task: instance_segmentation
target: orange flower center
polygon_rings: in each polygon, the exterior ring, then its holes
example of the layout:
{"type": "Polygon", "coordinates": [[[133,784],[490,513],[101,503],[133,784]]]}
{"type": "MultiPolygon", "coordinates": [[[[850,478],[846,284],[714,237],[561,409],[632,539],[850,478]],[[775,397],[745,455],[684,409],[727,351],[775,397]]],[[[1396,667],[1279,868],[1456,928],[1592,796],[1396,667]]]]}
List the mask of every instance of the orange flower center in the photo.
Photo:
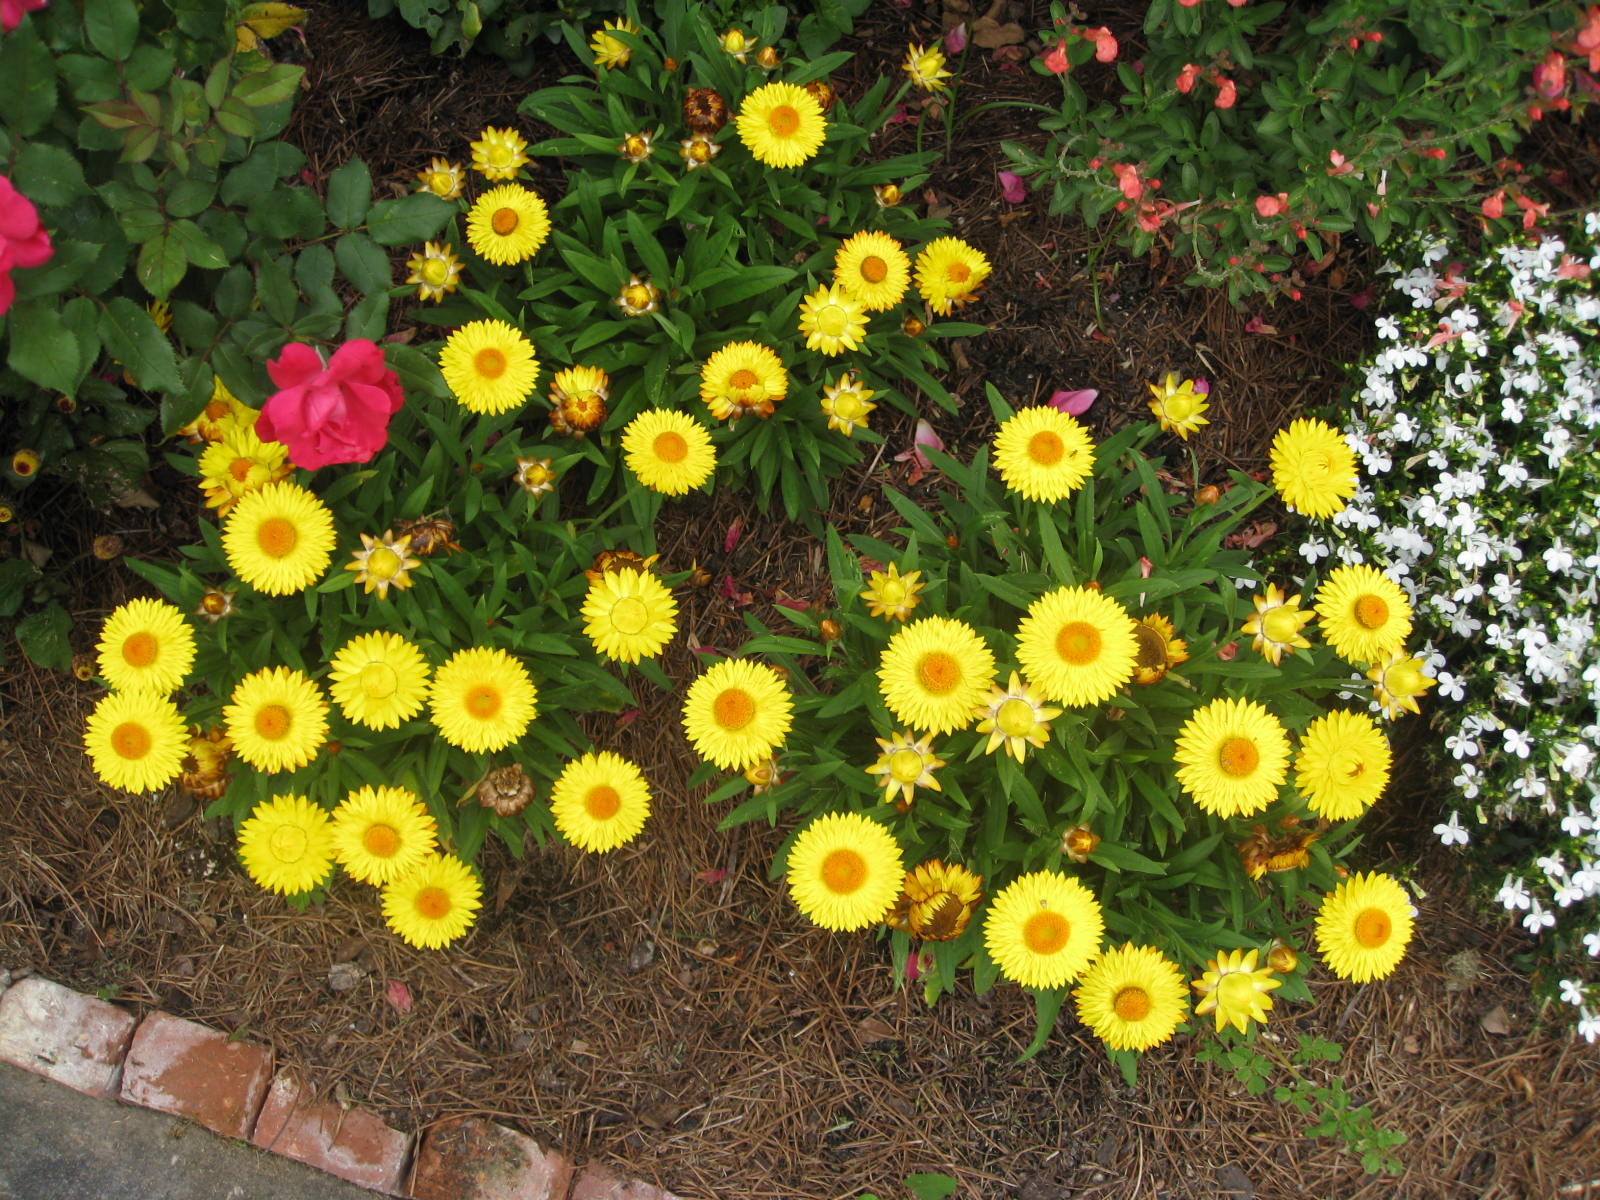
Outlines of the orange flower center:
{"type": "Polygon", "coordinates": [[[1392,930],[1391,920],[1387,913],[1377,908],[1369,908],[1362,911],[1356,918],[1353,931],[1356,940],[1365,948],[1374,949],[1381,947],[1389,941],[1392,930]]]}
{"type": "Polygon", "coordinates": [[[476,352],[473,358],[473,365],[477,374],[486,379],[496,379],[504,373],[507,367],[507,358],[502,350],[492,347],[486,347],[476,352]]]}
{"type": "Polygon", "coordinates": [[[887,263],[880,257],[873,255],[864,258],[860,263],[859,272],[862,278],[868,282],[876,284],[884,281],[888,273],[887,263]]]}
{"type": "Polygon", "coordinates": [[[618,790],[605,783],[590,788],[584,798],[584,807],[589,817],[597,821],[606,821],[616,816],[621,806],[621,796],[618,790]]]}
{"type": "Polygon", "coordinates": [[[439,920],[448,915],[452,907],[450,894],[442,887],[433,886],[420,889],[414,900],[415,909],[418,915],[428,920],[439,920]]]}
{"type": "Polygon", "coordinates": [[[118,725],[113,731],[110,739],[112,748],[119,757],[126,760],[138,760],[147,755],[153,747],[153,740],[148,729],[138,722],[129,721],[118,725]]]}
{"type": "Polygon", "coordinates": [[[278,559],[285,558],[293,552],[297,544],[299,536],[296,526],[287,518],[274,516],[267,519],[260,524],[257,531],[258,548],[266,557],[278,559]]]}
{"type": "Polygon", "coordinates": [[[954,262],[947,265],[946,270],[946,277],[949,282],[960,284],[965,283],[970,279],[971,269],[966,263],[954,262]]]}
{"type": "Polygon", "coordinates": [[[730,375],[728,382],[730,388],[736,391],[742,391],[755,387],[759,382],[759,376],[753,371],[748,368],[739,368],[730,375]]]}
{"type": "Polygon", "coordinates": [[[253,460],[247,457],[233,459],[227,468],[229,475],[236,481],[242,483],[246,481],[254,464],[253,460]]]}
{"type": "Polygon", "coordinates": [[[1033,953],[1048,956],[1059,952],[1067,943],[1072,929],[1066,918],[1059,913],[1049,910],[1041,910],[1028,917],[1023,926],[1022,933],[1023,942],[1033,953]]]}
{"type": "Polygon", "coordinates": [[[1059,435],[1051,431],[1040,431],[1030,438],[1027,449],[1029,457],[1036,463],[1042,466],[1053,466],[1063,458],[1065,451],[1064,443],[1059,435]]]}
{"type": "Polygon", "coordinates": [[[627,596],[617,599],[610,612],[612,626],[619,632],[626,635],[636,635],[644,630],[649,621],[649,612],[644,602],[636,597],[627,596]]]}
{"type": "Polygon", "coordinates": [[[1082,666],[1096,661],[1100,656],[1102,641],[1100,631],[1089,622],[1075,621],[1064,625],[1057,634],[1055,641],[1056,651],[1063,660],[1075,666],[1082,666]]]}
{"type": "Polygon", "coordinates": [[[769,129],[776,136],[785,138],[793,136],[799,129],[801,122],[800,113],[790,105],[778,105],[771,110],[768,117],[769,129]]]}
{"type": "Polygon", "coordinates": [[[743,729],[754,719],[756,708],[753,698],[743,689],[736,687],[729,687],[719,694],[714,701],[712,707],[714,720],[722,729],[733,732],[743,729]]]}
{"type": "Polygon", "coordinates": [[[1148,1016],[1152,1008],[1151,999],[1145,990],[1136,986],[1129,986],[1120,990],[1113,999],[1113,1008],[1119,1018],[1132,1022],[1141,1021],[1148,1016]]]}
{"type": "Polygon", "coordinates": [[[465,696],[465,706],[469,714],[481,720],[486,720],[495,716],[501,709],[503,701],[499,689],[488,683],[475,686],[465,696]]]}
{"type": "Polygon", "coordinates": [[[125,662],[131,667],[148,667],[156,662],[159,651],[159,644],[154,635],[146,631],[139,631],[127,638],[123,645],[122,652],[125,662]]]}
{"type": "Polygon", "coordinates": [[[850,895],[857,891],[866,881],[868,873],[865,859],[854,849],[840,848],[830,852],[823,861],[821,869],[822,881],[829,891],[838,895],[850,895]]]}
{"type": "Polygon", "coordinates": [[[1259,752],[1253,741],[1247,738],[1235,736],[1225,740],[1218,753],[1218,765],[1222,772],[1234,778],[1244,778],[1250,776],[1256,769],[1260,760],[1259,752]]]}
{"type": "Polygon", "coordinates": [[[947,695],[962,683],[962,672],[960,664],[955,657],[944,651],[932,651],[922,656],[917,665],[918,679],[925,690],[935,695],[947,695]]]}
{"type": "Polygon", "coordinates": [[[519,215],[513,208],[503,207],[496,210],[492,215],[490,224],[494,232],[501,236],[508,236],[517,230],[519,223],[519,215]]]}
{"type": "Polygon", "coordinates": [[[1364,594],[1355,601],[1353,612],[1356,622],[1365,629],[1374,630],[1381,628],[1388,620],[1389,608],[1386,602],[1379,596],[1372,594],[1364,594]]]}
{"type": "Polygon", "coordinates": [[[653,452],[658,459],[665,463],[674,464],[682,461],[688,456],[688,445],[686,439],[678,432],[669,430],[658,434],[653,443],[653,452]]]}
{"type": "Polygon", "coordinates": [[[265,740],[274,741],[280,740],[288,734],[293,725],[292,714],[286,706],[278,704],[268,704],[261,707],[256,714],[254,724],[256,733],[265,740]]]}
{"type": "Polygon", "coordinates": [[[367,828],[362,837],[362,845],[365,851],[374,857],[387,859],[395,855],[401,847],[401,840],[397,830],[388,824],[376,823],[367,828]]]}

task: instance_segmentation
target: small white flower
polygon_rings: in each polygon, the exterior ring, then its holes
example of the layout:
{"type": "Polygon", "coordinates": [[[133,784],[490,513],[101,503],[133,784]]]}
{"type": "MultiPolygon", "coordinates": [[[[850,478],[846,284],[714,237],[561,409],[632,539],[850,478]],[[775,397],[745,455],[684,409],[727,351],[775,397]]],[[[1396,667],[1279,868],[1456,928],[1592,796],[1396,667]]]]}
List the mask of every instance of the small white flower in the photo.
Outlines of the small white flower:
{"type": "Polygon", "coordinates": [[[1600,1014],[1593,1013],[1587,1007],[1580,1009],[1580,1019],[1577,1025],[1577,1031],[1588,1043],[1593,1043],[1600,1039],[1600,1014]]]}
{"type": "Polygon", "coordinates": [[[1586,988],[1581,980],[1563,979],[1559,982],[1562,1001],[1576,1007],[1583,1005],[1586,998],[1586,988]]]}
{"type": "Polygon", "coordinates": [[[1588,953],[1592,957],[1600,958],[1600,929],[1583,935],[1583,943],[1588,953]]]}
{"type": "Polygon", "coordinates": [[[1397,339],[1400,334],[1399,324],[1391,317],[1386,315],[1379,318],[1375,324],[1376,331],[1380,337],[1388,339],[1397,339]]]}
{"type": "Polygon", "coordinates": [[[1539,934],[1544,929],[1554,926],[1556,919],[1555,914],[1545,909],[1537,899],[1531,899],[1529,910],[1522,919],[1522,925],[1531,934],[1539,934]]]}
{"type": "Polygon", "coordinates": [[[1433,830],[1439,837],[1443,845],[1447,847],[1454,845],[1465,845],[1470,841],[1468,832],[1460,823],[1458,812],[1452,811],[1448,823],[1441,823],[1434,826],[1433,830]]]}
{"type": "Polygon", "coordinates": [[[1519,758],[1525,759],[1529,757],[1533,746],[1533,740],[1521,731],[1508,727],[1501,732],[1507,753],[1515,755],[1519,758]]]}
{"type": "Polygon", "coordinates": [[[1595,827],[1594,820],[1588,815],[1578,810],[1573,804],[1569,803],[1567,807],[1567,813],[1561,820],[1560,825],[1563,832],[1572,837],[1578,837],[1595,827]]]}
{"type": "Polygon", "coordinates": [[[1507,910],[1528,909],[1532,901],[1523,880],[1508,874],[1496,896],[1497,901],[1507,910]]]}

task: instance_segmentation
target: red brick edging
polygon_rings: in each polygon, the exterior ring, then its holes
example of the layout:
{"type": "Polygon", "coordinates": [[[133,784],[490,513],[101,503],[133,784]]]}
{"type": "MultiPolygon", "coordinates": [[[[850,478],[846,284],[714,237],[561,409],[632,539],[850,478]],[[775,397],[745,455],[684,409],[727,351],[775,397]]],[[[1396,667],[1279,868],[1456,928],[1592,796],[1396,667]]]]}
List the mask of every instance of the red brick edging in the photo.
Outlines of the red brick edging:
{"type": "Polygon", "coordinates": [[[184,1118],[372,1190],[411,1200],[680,1200],[643,1181],[626,1180],[593,1163],[579,1169],[568,1158],[509,1128],[476,1118],[453,1118],[424,1130],[413,1156],[413,1136],[391,1128],[370,1112],[315,1100],[289,1071],[275,1071],[272,1048],[232,1037],[156,1010],[141,1019],[113,1004],[78,993],[33,974],[0,991],[0,1060],[93,1096],[114,1099],[184,1118]]]}

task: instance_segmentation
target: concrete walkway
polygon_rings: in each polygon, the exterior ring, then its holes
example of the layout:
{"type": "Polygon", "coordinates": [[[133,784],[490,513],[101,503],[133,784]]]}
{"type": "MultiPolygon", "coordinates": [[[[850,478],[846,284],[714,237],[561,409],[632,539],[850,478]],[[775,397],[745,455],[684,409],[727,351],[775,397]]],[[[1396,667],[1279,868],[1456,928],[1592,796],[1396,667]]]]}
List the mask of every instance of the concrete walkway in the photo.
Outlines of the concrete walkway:
{"type": "Polygon", "coordinates": [[[110,1100],[96,1099],[0,1062],[0,1200],[368,1200],[378,1195],[293,1161],[214,1134],[189,1122],[110,1100]]]}

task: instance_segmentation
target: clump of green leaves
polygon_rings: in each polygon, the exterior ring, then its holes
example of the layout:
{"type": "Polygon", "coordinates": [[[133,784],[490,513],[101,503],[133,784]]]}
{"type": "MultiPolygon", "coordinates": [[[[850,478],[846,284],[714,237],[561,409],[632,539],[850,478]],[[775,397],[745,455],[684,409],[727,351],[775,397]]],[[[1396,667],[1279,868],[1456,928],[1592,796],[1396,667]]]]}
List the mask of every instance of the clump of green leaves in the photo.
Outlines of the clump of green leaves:
{"type": "Polygon", "coordinates": [[[1141,256],[1161,246],[1192,262],[1191,285],[1226,287],[1231,300],[1259,292],[1295,293],[1295,262],[1319,263],[1349,231],[1373,244],[1423,229],[1455,230],[1468,217],[1536,218],[1543,211],[1530,176],[1511,160],[1531,121],[1588,98],[1566,84],[1565,59],[1575,53],[1572,5],[1518,0],[1347,0],[1315,6],[1153,0],[1140,30],[1086,30],[1069,23],[1066,5],[1052,2],[1053,27],[1039,33],[1050,52],[1033,62],[1035,71],[1061,75],[1061,112],[1040,122],[1052,139],[1043,154],[1016,143],[1004,147],[1017,172],[1049,191],[1051,213],[1077,212],[1141,256]],[[1146,47],[1136,64],[1120,53],[1114,69],[1124,92],[1116,101],[1092,103],[1074,76],[1097,68],[1090,60],[1117,38],[1146,47]]]}

